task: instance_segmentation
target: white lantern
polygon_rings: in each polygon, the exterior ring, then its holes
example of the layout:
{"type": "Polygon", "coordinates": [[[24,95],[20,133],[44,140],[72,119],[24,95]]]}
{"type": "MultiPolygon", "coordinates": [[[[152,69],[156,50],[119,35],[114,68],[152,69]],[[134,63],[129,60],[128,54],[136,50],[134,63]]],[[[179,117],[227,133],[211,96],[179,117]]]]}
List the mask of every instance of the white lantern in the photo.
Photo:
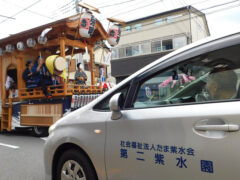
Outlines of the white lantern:
{"type": "Polygon", "coordinates": [[[39,36],[38,39],[38,43],[43,45],[47,43],[47,37],[45,36],[39,36]]]}
{"type": "Polygon", "coordinates": [[[26,44],[25,46],[24,42],[21,41],[17,43],[17,48],[19,51],[23,51],[26,47],[26,44]]]}
{"type": "Polygon", "coordinates": [[[35,47],[36,43],[35,39],[31,38],[28,38],[27,41],[27,46],[32,48],[35,47]]]}
{"type": "Polygon", "coordinates": [[[10,53],[14,51],[15,49],[13,45],[9,44],[7,44],[5,48],[6,48],[6,52],[9,52],[10,53]]]}
{"type": "Polygon", "coordinates": [[[118,43],[120,39],[120,33],[121,35],[120,27],[116,25],[114,25],[110,27],[108,31],[108,34],[107,39],[108,43],[112,46],[116,46],[118,43]]]}
{"type": "Polygon", "coordinates": [[[93,35],[95,28],[96,19],[95,18],[91,13],[87,12],[86,12],[82,14],[80,20],[80,25],[79,32],[82,37],[89,38],[93,35]]]}
{"type": "Polygon", "coordinates": [[[0,55],[1,57],[4,53],[4,51],[1,47],[0,49],[0,55]]]}

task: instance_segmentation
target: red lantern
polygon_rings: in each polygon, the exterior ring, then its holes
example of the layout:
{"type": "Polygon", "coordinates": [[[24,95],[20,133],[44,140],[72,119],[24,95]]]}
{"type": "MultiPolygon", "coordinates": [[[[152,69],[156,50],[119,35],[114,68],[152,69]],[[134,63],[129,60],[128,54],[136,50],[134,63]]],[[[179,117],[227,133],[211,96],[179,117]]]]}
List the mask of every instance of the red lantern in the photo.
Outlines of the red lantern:
{"type": "Polygon", "coordinates": [[[116,46],[118,43],[120,39],[120,33],[121,35],[120,28],[120,27],[116,25],[114,25],[110,27],[108,31],[108,35],[107,39],[108,43],[112,46],[116,46]]]}
{"type": "Polygon", "coordinates": [[[80,25],[79,32],[82,37],[89,38],[93,35],[95,28],[96,19],[95,18],[91,13],[87,12],[86,12],[82,14],[80,20],[80,25]]]}

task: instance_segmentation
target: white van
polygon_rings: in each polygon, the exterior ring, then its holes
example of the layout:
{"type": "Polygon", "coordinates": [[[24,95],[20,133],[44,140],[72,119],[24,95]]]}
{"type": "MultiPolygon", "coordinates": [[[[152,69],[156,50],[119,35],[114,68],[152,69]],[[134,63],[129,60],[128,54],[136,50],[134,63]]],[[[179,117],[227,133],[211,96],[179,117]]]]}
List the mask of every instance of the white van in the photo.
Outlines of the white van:
{"type": "Polygon", "coordinates": [[[240,158],[239,153],[240,145],[239,141],[240,137],[239,127],[240,123],[240,91],[239,87],[240,73],[240,32],[223,37],[207,39],[185,47],[157,60],[134,74],[117,85],[86,106],[75,111],[66,116],[50,127],[49,136],[45,145],[44,156],[45,163],[46,179],[57,180],[73,179],[94,180],[154,180],[158,179],[213,180],[239,179],[239,170],[240,158]]]}

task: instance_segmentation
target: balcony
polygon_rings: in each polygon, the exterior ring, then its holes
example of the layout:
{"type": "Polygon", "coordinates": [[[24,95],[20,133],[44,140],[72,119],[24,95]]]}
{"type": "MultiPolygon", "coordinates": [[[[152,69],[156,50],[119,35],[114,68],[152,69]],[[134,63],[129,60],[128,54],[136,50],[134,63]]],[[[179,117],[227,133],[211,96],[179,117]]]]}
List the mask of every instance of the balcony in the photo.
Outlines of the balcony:
{"type": "MultiPolygon", "coordinates": [[[[77,94],[75,95],[86,94],[101,94],[102,92],[102,86],[91,86],[83,85],[67,84],[63,84],[61,85],[56,85],[48,86],[48,92],[54,97],[52,98],[58,97],[71,96],[77,94]]],[[[34,88],[24,88],[19,90],[18,98],[21,99],[38,99],[45,98],[45,95],[44,95],[42,90],[41,87],[36,87],[34,88]]]]}

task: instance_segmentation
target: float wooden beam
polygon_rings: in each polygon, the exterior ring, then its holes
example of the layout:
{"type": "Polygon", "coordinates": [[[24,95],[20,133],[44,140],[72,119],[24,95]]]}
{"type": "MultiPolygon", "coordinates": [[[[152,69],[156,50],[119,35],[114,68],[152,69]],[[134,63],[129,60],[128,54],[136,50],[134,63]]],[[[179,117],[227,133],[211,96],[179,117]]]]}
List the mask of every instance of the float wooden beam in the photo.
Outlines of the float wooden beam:
{"type": "Polygon", "coordinates": [[[3,73],[2,70],[2,59],[3,59],[1,55],[0,58],[0,79],[1,89],[1,93],[2,105],[6,103],[2,101],[4,101],[4,93],[3,95],[4,88],[4,86],[5,82],[4,84],[2,73],[3,73]]]}
{"type": "Polygon", "coordinates": [[[95,75],[94,70],[95,72],[94,59],[94,51],[92,46],[90,49],[89,47],[90,60],[91,74],[91,85],[95,85],[95,75]]]}
{"type": "Polygon", "coordinates": [[[65,38],[64,37],[60,37],[59,39],[60,45],[60,54],[64,59],[66,55],[65,54],[65,38]]]}

